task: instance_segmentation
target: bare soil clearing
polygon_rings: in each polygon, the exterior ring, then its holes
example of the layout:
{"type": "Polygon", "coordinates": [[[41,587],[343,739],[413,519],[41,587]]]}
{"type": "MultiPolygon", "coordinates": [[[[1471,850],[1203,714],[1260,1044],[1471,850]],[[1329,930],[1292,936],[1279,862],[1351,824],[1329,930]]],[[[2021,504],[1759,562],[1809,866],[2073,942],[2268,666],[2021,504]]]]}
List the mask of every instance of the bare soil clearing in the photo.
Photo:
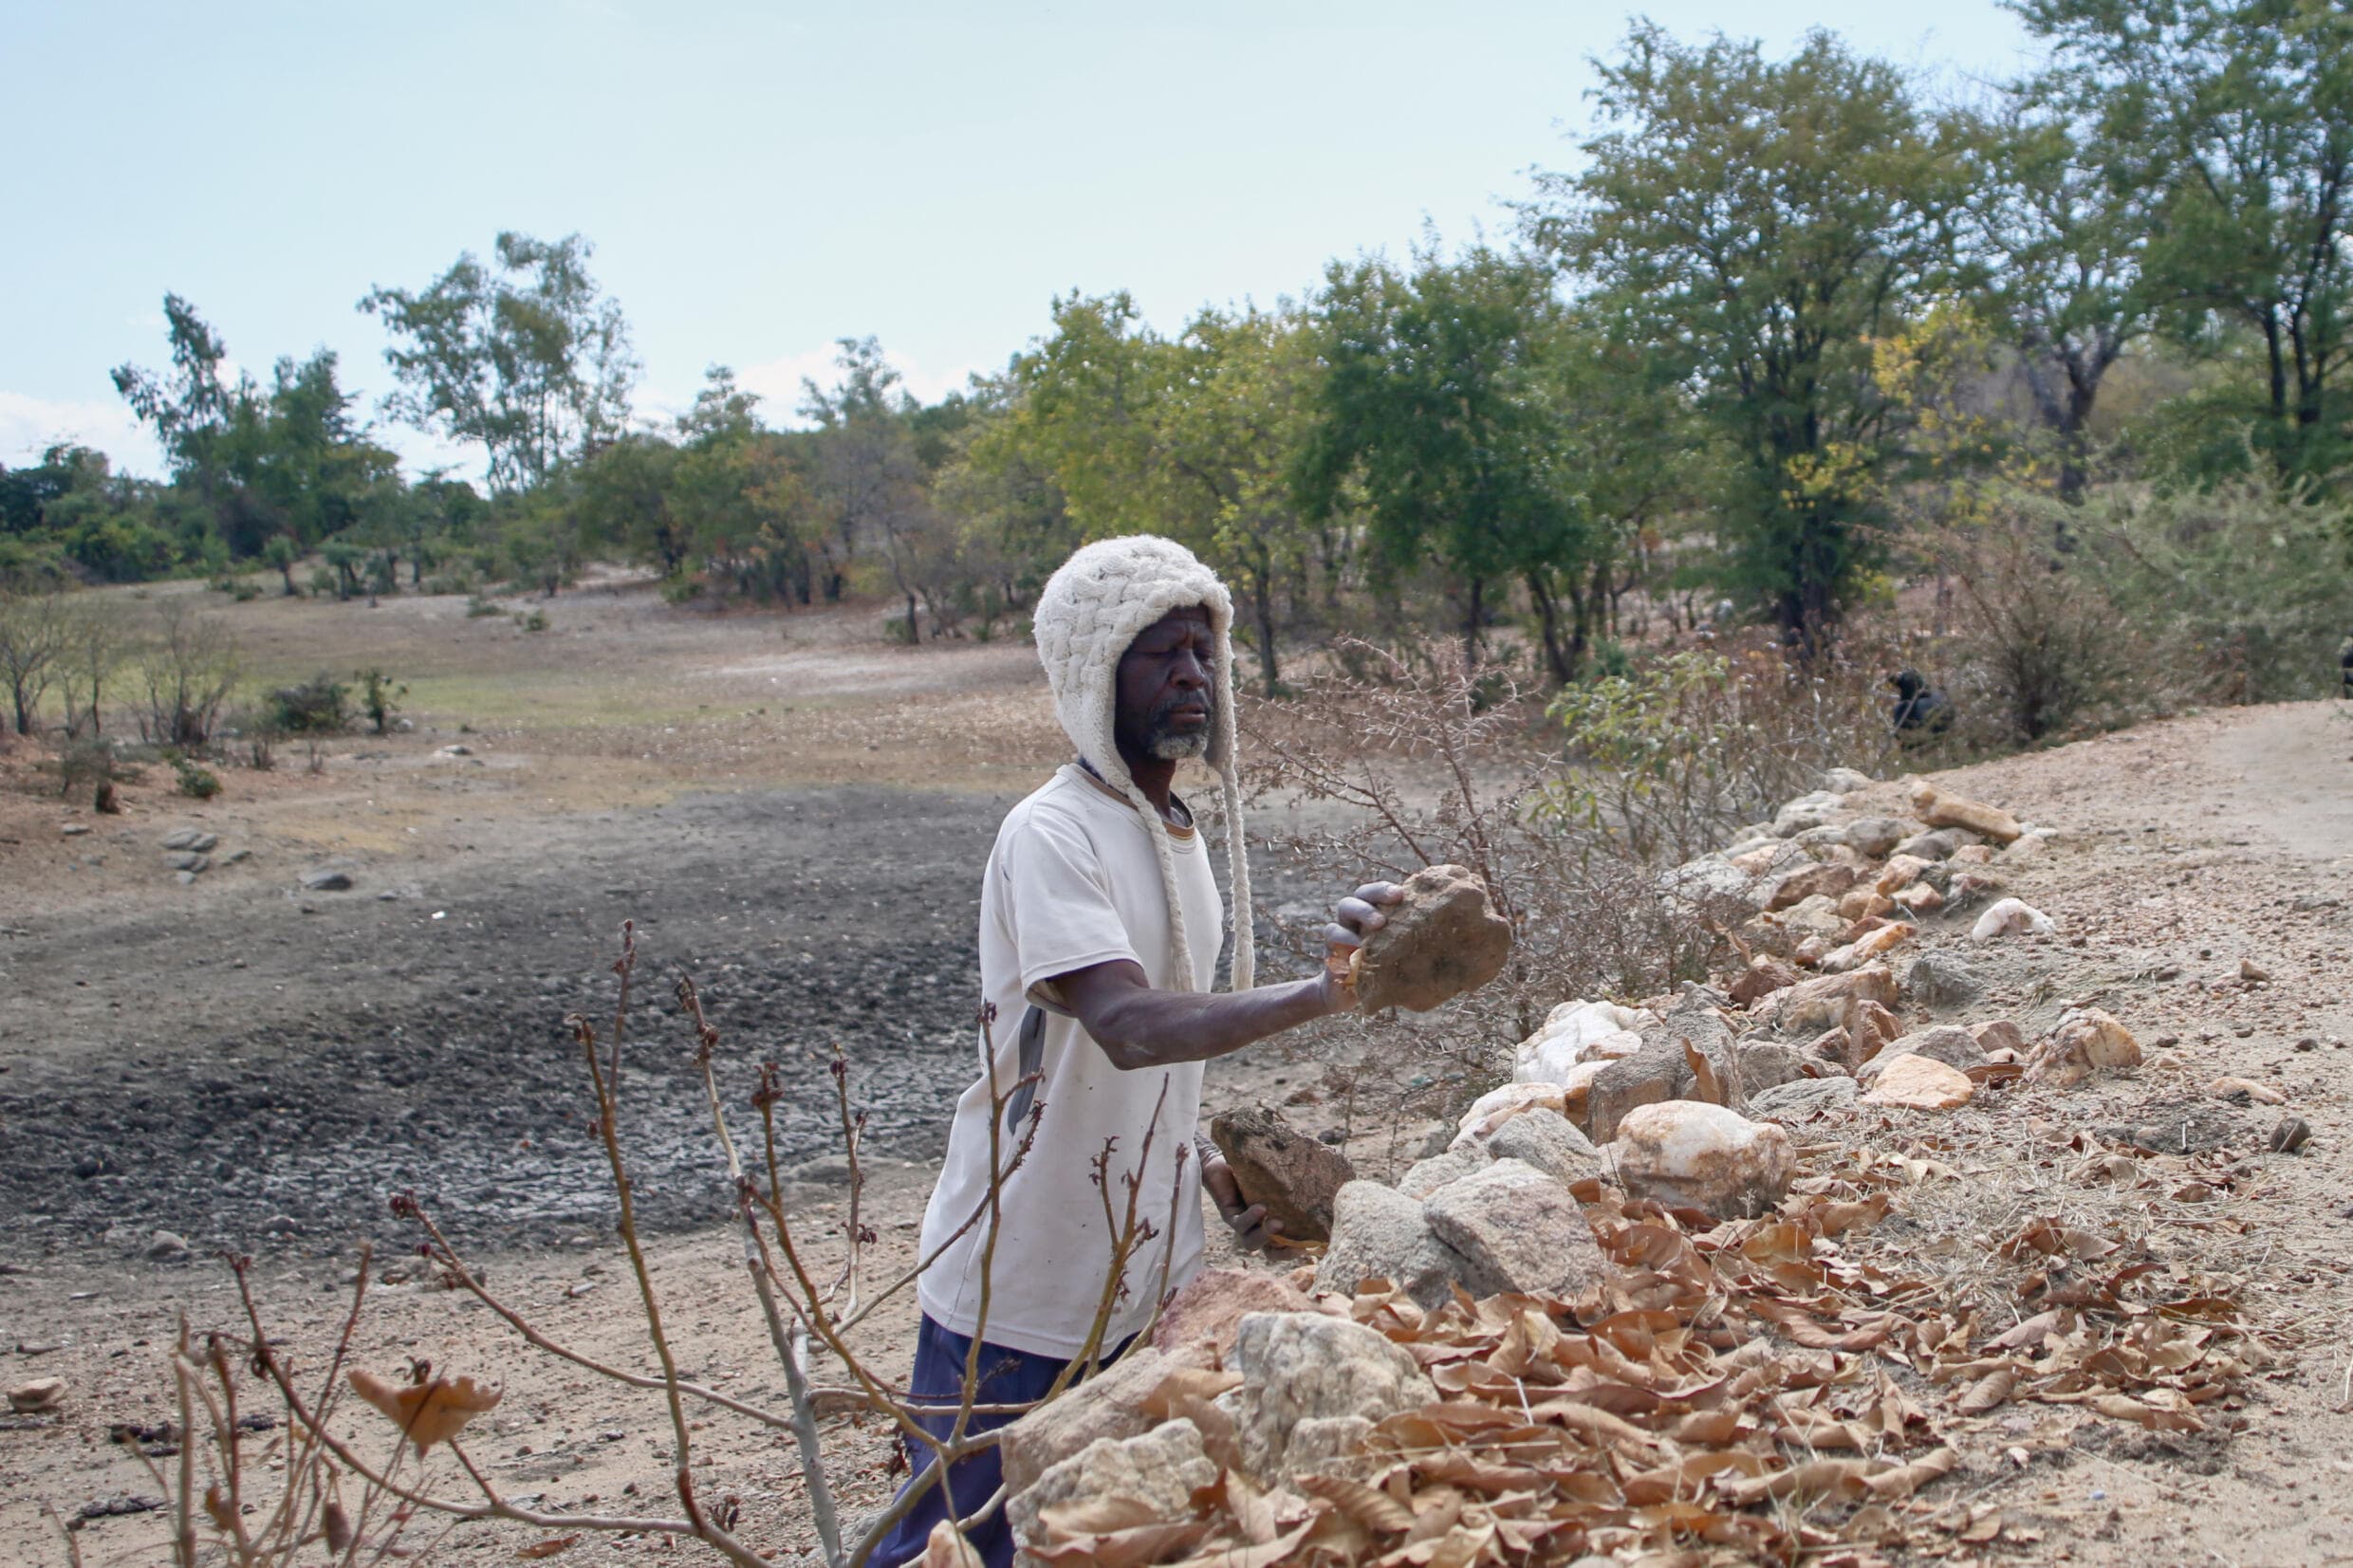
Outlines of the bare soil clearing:
{"type": "MultiPolygon", "coordinates": [[[[384,1196],[413,1187],[485,1264],[491,1288],[581,1348],[634,1367],[648,1361],[581,1117],[587,1101],[560,1019],[608,1005],[613,929],[623,914],[644,920],[645,976],[684,965],[702,982],[735,1080],[764,1055],[786,1061],[796,1092],[788,1122],[811,1219],[840,1223],[822,1050],[840,1037],[875,1125],[868,1206],[880,1278],[909,1261],[935,1137],[969,1061],[973,880],[1001,811],[1058,752],[1033,660],[1020,644],[899,652],[872,643],[870,616],[771,618],[680,616],[639,591],[559,599],[550,634],[464,618],[460,600],[387,600],[383,611],[257,601],[239,614],[414,616],[412,733],[342,745],[324,774],[236,772],[209,806],[136,786],[124,819],[68,815],[12,761],[0,761],[0,1370],[67,1381],[63,1414],[0,1418],[0,1562],[64,1560],[41,1501],[66,1514],[153,1484],[106,1440],[109,1425],[164,1420],[161,1356],[179,1310],[201,1328],[236,1320],[225,1271],[200,1256],[215,1243],[253,1250],[273,1331],[314,1358],[349,1305],[341,1285],[360,1236],[404,1241],[384,1196]],[[256,853],[179,888],[162,868],[157,839],[186,822],[256,853]],[[471,682],[556,692],[580,669],[578,698],[470,707],[471,682]],[[157,1227],[184,1233],[199,1261],[152,1264],[140,1255],[157,1227]],[[349,893],[301,894],[302,870],[348,865],[349,893]]],[[[2168,1247],[2228,1258],[2257,1323],[2290,1354],[2245,1400],[2243,1433],[2174,1435],[2103,1423],[2052,1436],[2041,1414],[2003,1414],[1983,1435],[1986,1465],[1951,1484],[2042,1532],[2038,1545],[1984,1548],[1994,1561],[2306,1563],[2353,1559],[2353,1417],[2346,1412],[2353,1304],[2353,1015],[2345,959],[2353,912],[2353,726],[2321,704],[2205,714],[1937,777],[2060,834],[2042,860],[2007,875],[2062,932],[1989,959],[1990,1005],[2039,1024],[2070,1001],[2112,1010],[2152,1047],[2147,1067],[2073,1097],[2071,1116],[2245,1148],[2274,1113],[2203,1094],[2224,1073],[2273,1086],[2314,1133],[2301,1156],[2255,1155],[2235,1189],[2194,1208],[2158,1195],[2134,1200],[2168,1247]]],[[[627,1396],[529,1355],[481,1307],[398,1271],[374,1298],[358,1351],[380,1373],[417,1356],[508,1383],[475,1449],[504,1485],[567,1507],[667,1490],[658,1395],[627,1396]]],[[[700,1377],[781,1399],[780,1380],[728,1232],[705,1225],[722,1203],[678,1021],[647,1017],[623,1113],[647,1199],[670,1233],[657,1245],[657,1276],[700,1377]]],[[[735,1495],[763,1551],[807,1541],[788,1440],[732,1438],[706,1452],[703,1495],[735,1495]]],[[[2026,1208],[2066,1200],[2069,1172],[1975,1106],[1938,1124],[1968,1190],[2026,1208]]],[[[1286,1116],[1310,1134],[1339,1122],[1341,1106],[1286,1095],[1348,1037],[1328,1031],[1297,1049],[1254,1051],[1211,1068],[1211,1107],[1292,1098],[1286,1116]]],[[[134,1514],[93,1520],[78,1538],[89,1564],[157,1561],[161,1522],[134,1514]]],[[[879,1424],[840,1423],[852,1508],[887,1496],[890,1444],[879,1424]]],[[[902,1297],[860,1331],[880,1369],[903,1373],[914,1306],[902,1297]]],[[[510,1560],[519,1537],[487,1526],[452,1535],[435,1560],[510,1560]]],[[[1995,1219],[1925,1202],[1917,1219],[1922,1247],[1995,1219]]],[[[1396,1174],[1389,1128],[1361,1129],[1346,1150],[1367,1174],[1396,1174]]],[[[565,1561],[637,1561],[652,1542],[583,1540],[565,1561]]],[[[307,673],[290,628],[285,673],[307,673]]],[[[334,664],[396,664],[375,648],[334,664]]]]}

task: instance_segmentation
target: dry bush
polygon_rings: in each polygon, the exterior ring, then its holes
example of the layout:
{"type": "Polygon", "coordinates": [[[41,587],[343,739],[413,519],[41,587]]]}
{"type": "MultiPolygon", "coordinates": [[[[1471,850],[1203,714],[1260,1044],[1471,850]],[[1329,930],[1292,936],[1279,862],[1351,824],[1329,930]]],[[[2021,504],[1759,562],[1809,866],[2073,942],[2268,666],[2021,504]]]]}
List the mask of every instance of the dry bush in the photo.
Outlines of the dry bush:
{"type": "Polygon", "coordinates": [[[159,634],[138,655],[137,666],[147,699],[147,711],[140,721],[144,739],[160,746],[200,748],[209,743],[222,706],[238,678],[241,658],[232,634],[223,620],[193,611],[184,601],[174,600],[163,604],[159,634]]]}
{"type": "Polygon", "coordinates": [[[2131,721],[2150,710],[2158,686],[2140,631],[2117,607],[2084,561],[2056,550],[2051,530],[2039,520],[2014,514],[1947,544],[1947,568],[1956,587],[1957,636],[1943,685],[1955,705],[1956,729],[1973,749],[2000,750],[2131,721]]]}
{"type": "MultiPolygon", "coordinates": [[[[739,1498],[698,1490],[695,1431],[725,1422],[747,1424],[796,1448],[809,1513],[826,1568],[856,1568],[950,1464],[995,1445],[999,1431],[973,1430],[975,1416],[1009,1417],[1036,1407],[974,1404],[970,1388],[956,1406],[921,1406],[862,1360],[845,1337],[877,1307],[913,1283],[937,1252],[879,1287],[864,1275],[860,1147],[864,1117],[851,1104],[847,1067],[837,1050],[831,1074],[849,1181],[843,1265],[822,1279],[806,1249],[810,1237],[787,1210],[775,1112],[785,1094],[775,1063],[761,1064],[749,1103],[759,1126],[743,1148],[714,1067],[720,1034],[706,1022],[692,980],[677,980],[715,1142],[733,1191],[747,1285],[759,1306],[787,1387],[782,1408],[695,1381],[679,1369],[708,1361],[672,1327],[640,1243],[620,1126],[636,947],[624,924],[616,1010],[604,1035],[577,1014],[569,1022],[597,1112],[592,1125],[608,1160],[627,1275],[634,1282],[652,1373],[608,1364],[559,1340],[494,1294],[413,1195],[394,1198],[394,1212],[416,1226],[439,1286],[471,1294],[540,1356],[649,1398],[671,1437],[673,1509],[634,1515],[566,1512],[524,1505],[507,1496],[469,1451],[463,1430],[504,1393],[417,1359],[389,1378],[354,1364],[370,1277],[365,1256],[342,1336],[316,1365],[270,1330],[246,1259],[230,1259],[246,1321],[237,1329],[180,1337],[169,1363],[177,1424],[162,1437],[176,1465],[156,1466],[133,1431],[125,1439],[166,1497],[176,1567],[287,1568],[301,1562],[352,1566],[427,1555],[458,1525],[491,1520],[543,1533],[518,1556],[547,1557],[586,1537],[647,1537],[695,1544],[741,1568],[766,1568],[773,1560],[746,1540],[753,1520],[739,1498]],[[853,1533],[840,1517],[819,1419],[861,1411],[883,1414],[915,1455],[933,1457],[923,1484],[908,1489],[853,1533]],[[918,1424],[917,1415],[950,1422],[944,1438],[918,1424]],[[821,1364],[844,1375],[830,1386],[816,1381],[821,1364]]],[[[1113,1237],[1090,1339],[1046,1400],[1107,1359],[1106,1327],[1135,1263],[1176,1217],[1138,1213],[1138,1179],[1158,1130],[1156,1118],[1129,1172],[1107,1143],[1095,1167],[1113,1237]]],[[[999,1176],[954,1235],[986,1225],[975,1351],[989,1325],[989,1265],[1001,1190],[1051,1114],[1045,1105],[991,1154],[999,1176]]],[[[992,1140],[1014,1096],[1029,1079],[992,1085],[992,1140]]],[[[932,1553],[953,1561],[971,1553],[944,1523],[934,1531],[932,1553]]],[[[1177,1138],[1178,1195],[1188,1195],[1189,1142],[1177,1138]]],[[[1169,1256],[1163,1252],[1152,1300],[1167,1300],[1169,1256]]],[[[1003,1491],[959,1523],[969,1525],[1003,1504],[1003,1491]]]]}

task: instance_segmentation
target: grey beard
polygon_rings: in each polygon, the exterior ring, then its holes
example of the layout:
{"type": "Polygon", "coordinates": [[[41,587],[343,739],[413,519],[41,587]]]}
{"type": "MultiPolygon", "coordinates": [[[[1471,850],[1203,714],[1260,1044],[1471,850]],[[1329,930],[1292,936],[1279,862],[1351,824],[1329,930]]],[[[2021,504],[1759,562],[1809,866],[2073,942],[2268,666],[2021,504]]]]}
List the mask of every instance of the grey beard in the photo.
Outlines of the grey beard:
{"type": "Polygon", "coordinates": [[[1164,729],[1156,732],[1147,743],[1148,753],[1158,760],[1176,761],[1198,758],[1205,754],[1209,737],[1207,728],[1197,732],[1183,734],[1164,729]]]}

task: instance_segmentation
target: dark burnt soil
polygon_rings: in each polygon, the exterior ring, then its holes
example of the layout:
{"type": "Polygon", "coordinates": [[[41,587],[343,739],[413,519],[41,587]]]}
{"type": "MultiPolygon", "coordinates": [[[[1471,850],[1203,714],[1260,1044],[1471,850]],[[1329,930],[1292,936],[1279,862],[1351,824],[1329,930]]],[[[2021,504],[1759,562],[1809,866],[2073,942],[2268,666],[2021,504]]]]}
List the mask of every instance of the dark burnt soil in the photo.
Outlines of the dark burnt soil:
{"type": "Polygon", "coordinates": [[[620,923],[638,920],[639,957],[621,1115],[641,1217],[668,1228],[724,1216],[728,1201],[687,1027],[671,992],[679,972],[695,975],[720,1040],[721,1082],[739,1135],[757,1127],[748,1103],[760,1060],[778,1061],[788,1096],[780,1109],[783,1158],[814,1180],[840,1155],[829,1048],[841,1042],[875,1155],[931,1158],[972,1063],[978,872],[1010,797],[850,787],[687,798],[652,810],[506,825],[498,841],[437,863],[361,862],[346,893],[299,893],[291,868],[193,915],[162,904],[13,926],[0,945],[0,985],[14,993],[0,1036],[0,1254],[144,1245],[157,1227],[182,1234],[196,1251],[250,1245],[274,1229],[319,1248],[398,1232],[386,1200],[412,1190],[472,1244],[518,1245],[567,1238],[610,1221],[612,1200],[584,1068],[564,1019],[577,1008],[609,1034],[620,923]]]}

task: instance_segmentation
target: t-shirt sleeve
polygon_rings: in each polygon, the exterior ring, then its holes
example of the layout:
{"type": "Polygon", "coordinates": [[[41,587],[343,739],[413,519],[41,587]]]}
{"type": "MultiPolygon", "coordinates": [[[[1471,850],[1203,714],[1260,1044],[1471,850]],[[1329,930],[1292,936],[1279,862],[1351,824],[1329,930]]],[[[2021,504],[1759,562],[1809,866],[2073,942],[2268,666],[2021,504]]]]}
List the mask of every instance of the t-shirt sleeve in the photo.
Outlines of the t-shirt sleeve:
{"type": "Polygon", "coordinates": [[[1068,1012],[1051,980],[1076,969],[1117,960],[1139,962],[1112,899],[1106,869],[1092,841],[1078,824],[1051,813],[1035,812],[1006,840],[999,869],[1005,879],[1009,923],[1025,995],[1053,1012],[1068,1012]]]}

